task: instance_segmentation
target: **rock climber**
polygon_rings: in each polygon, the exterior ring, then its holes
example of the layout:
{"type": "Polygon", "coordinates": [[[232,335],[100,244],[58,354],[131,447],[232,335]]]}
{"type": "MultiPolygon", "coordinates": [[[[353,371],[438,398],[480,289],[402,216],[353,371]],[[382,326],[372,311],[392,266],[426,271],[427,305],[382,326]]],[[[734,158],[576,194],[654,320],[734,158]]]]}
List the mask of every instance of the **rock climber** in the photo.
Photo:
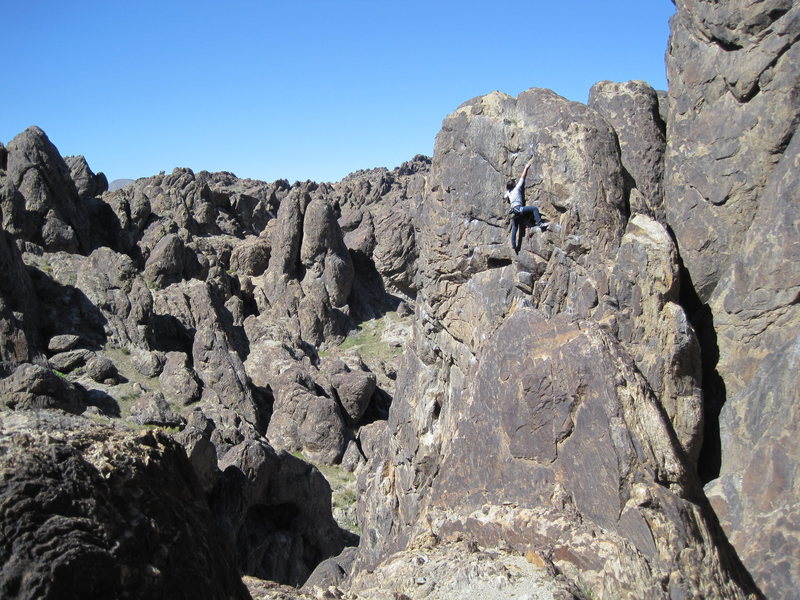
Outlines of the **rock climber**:
{"type": "Polygon", "coordinates": [[[525,234],[525,230],[532,216],[535,225],[545,230],[546,225],[542,220],[539,210],[535,206],[525,206],[525,179],[534,159],[532,157],[526,164],[518,180],[509,180],[506,186],[507,190],[504,196],[510,203],[510,213],[512,217],[511,244],[518,255],[525,234]]]}

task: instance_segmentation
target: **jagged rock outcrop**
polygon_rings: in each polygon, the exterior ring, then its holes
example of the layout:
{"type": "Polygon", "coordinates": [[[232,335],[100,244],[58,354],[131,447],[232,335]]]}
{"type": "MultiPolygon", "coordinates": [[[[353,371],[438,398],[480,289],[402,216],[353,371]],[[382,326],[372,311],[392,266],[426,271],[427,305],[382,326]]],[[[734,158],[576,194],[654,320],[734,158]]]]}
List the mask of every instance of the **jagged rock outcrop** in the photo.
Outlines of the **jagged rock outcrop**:
{"type": "MultiPolygon", "coordinates": [[[[516,593],[533,584],[547,597],[762,597],[787,598],[798,586],[800,448],[795,440],[800,279],[796,201],[800,144],[796,137],[800,9],[788,0],[678,1],[668,56],[670,93],[657,92],[641,81],[594,85],[588,107],[536,88],[512,98],[498,91],[466,102],[444,121],[432,160],[419,156],[397,168],[356,172],[336,184],[259,182],[185,169],[140,180],[112,193],[81,156],[62,159],[42,131],[32,127],[0,151],[0,201],[4,231],[0,246],[0,393],[13,421],[42,406],[175,426],[199,482],[189,486],[233,539],[230,552],[245,573],[299,585],[321,561],[353,542],[330,518],[330,491],[317,471],[287,451],[327,464],[340,462],[359,476],[361,545],[323,564],[310,582],[370,597],[471,597],[491,588],[516,593]],[[511,250],[502,188],[533,157],[526,193],[550,223],[529,236],[518,256],[511,250]],[[413,336],[393,332],[392,353],[370,359],[334,347],[357,326],[402,310],[414,314],[413,336]],[[405,349],[400,367],[394,348],[405,349]]],[[[159,434],[85,433],[66,416],[48,444],[80,439],[78,453],[107,444],[144,444],[154,465],[175,449],[159,434]]],[[[117,474],[141,482],[134,459],[117,474]]],[[[9,558],[0,574],[22,569],[9,558]]]]}
{"type": "Polygon", "coordinates": [[[254,298],[263,319],[289,320],[286,326],[289,330],[298,332],[300,339],[317,346],[325,340],[341,339],[351,326],[348,301],[353,279],[353,266],[332,206],[324,188],[320,190],[317,185],[304,185],[292,190],[282,201],[274,225],[269,231],[272,249],[267,270],[261,277],[251,280],[254,298]]]}
{"type": "Polygon", "coordinates": [[[68,166],[55,147],[39,127],[30,127],[8,144],[7,179],[2,200],[3,228],[17,237],[38,244],[51,251],[88,252],[90,248],[90,235],[88,213],[80,200],[68,166]]]}
{"type": "Polygon", "coordinates": [[[659,112],[659,100],[657,92],[647,83],[640,81],[630,81],[622,83],[603,81],[594,85],[590,91],[589,106],[602,114],[611,124],[618,136],[623,166],[630,177],[633,188],[630,198],[630,211],[643,213],[663,223],[665,219],[663,196],[664,153],[666,148],[666,125],[659,112]]]}
{"type": "Polygon", "coordinates": [[[800,583],[798,563],[782,559],[800,553],[796,524],[800,518],[800,490],[790,482],[799,480],[800,449],[792,432],[798,429],[796,369],[790,367],[800,330],[800,284],[797,188],[800,147],[796,134],[800,103],[797,90],[800,85],[800,5],[784,0],[757,2],[741,0],[720,4],[677,1],[667,58],[670,110],[665,180],[667,216],[696,295],[693,318],[702,337],[708,423],[702,461],[708,494],[726,532],[758,584],[768,598],[791,598],[800,583]]]}
{"type": "Polygon", "coordinates": [[[81,155],[65,157],[64,160],[70,171],[71,180],[72,179],[79,197],[84,202],[100,196],[109,189],[108,183],[107,179],[103,173],[95,174],[89,166],[84,156],[81,155]]]}
{"type": "Polygon", "coordinates": [[[174,284],[155,294],[155,312],[165,319],[164,348],[190,355],[194,372],[201,385],[201,401],[205,404],[218,404],[234,411],[254,427],[263,432],[266,427],[266,415],[254,394],[240,354],[240,344],[244,343],[243,334],[235,324],[227,308],[221,304],[213,286],[205,282],[194,280],[174,284]]]}
{"type": "Polygon", "coordinates": [[[137,434],[116,430],[53,411],[27,411],[4,415],[0,421],[0,496],[3,509],[0,519],[0,531],[4,541],[0,549],[0,589],[4,598],[111,598],[127,594],[133,597],[159,597],[250,598],[237,571],[229,541],[216,524],[184,452],[168,435],[156,432],[137,434]]]}
{"type": "Polygon", "coordinates": [[[372,317],[369,306],[376,301],[379,305],[386,291],[407,299],[415,297],[417,288],[417,249],[415,227],[424,194],[425,179],[430,167],[430,158],[419,155],[394,170],[378,169],[353,173],[333,186],[332,194],[341,211],[339,222],[344,234],[344,240],[352,256],[358,275],[354,283],[354,310],[364,318],[372,317]],[[365,302],[370,297],[372,303],[365,302]]]}
{"type": "MultiPolygon", "coordinates": [[[[359,520],[363,533],[354,571],[371,570],[390,587],[391,554],[415,548],[430,536],[445,546],[467,538],[485,547],[510,547],[517,552],[533,551],[551,561],[556,571],[584,582],[599,597],[672,597],[684,595],[747,597],[755,590],[719,531],[695,475],[690,455],[697,450],[700,420],[697,372],[675,368],[697,359],[697,346],[688,321],[676,303],[678,262],[665,228],[643,214],[628,223],[626,186],[616,133],[598,113],[543,90],[529,90],[516,99],[496,93],[465,103],[443,122],[428,180],[429,200],[423,205],[418,240],[421,270],[413,343],[407,349],[387,427],[372,443],[361,441],[369,461],[360,474],[359,520]],[[515,175],[533,151],[537,160],[527,195],[551,221],[549,232],[536,234],[516,259],[512,258],[501,192],[504,180],[515,175]],[[647,351],[647,343],[671,347],[661,363],[647,351]],[[639,333],[655,330],[654,340],[639,333]]],[[[370,584],[354,575],[353,590],[370,584]]]]}

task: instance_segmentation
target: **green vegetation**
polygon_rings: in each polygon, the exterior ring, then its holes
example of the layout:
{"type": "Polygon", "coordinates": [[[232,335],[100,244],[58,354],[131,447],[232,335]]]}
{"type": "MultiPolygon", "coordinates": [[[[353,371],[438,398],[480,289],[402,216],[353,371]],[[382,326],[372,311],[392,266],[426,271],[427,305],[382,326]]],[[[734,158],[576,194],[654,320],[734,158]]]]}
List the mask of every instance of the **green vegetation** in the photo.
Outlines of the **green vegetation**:
{"type": "MultiPolygon", "coordinates": [[[[365,360],[374,359],[388,360],[399,356],[402,352],[402,347],[391,343],[385,339],[384,333],[389,325],[399,320],[396,312],[389,312],[380,318],[363,322],[357,326],[356,330],[352,331],[336,349],[336,352],[352,350],[357,351],[365,360]]],[[[320,353],[323,357],[332,355],[335,351],[331,348],[320,353]]]]}

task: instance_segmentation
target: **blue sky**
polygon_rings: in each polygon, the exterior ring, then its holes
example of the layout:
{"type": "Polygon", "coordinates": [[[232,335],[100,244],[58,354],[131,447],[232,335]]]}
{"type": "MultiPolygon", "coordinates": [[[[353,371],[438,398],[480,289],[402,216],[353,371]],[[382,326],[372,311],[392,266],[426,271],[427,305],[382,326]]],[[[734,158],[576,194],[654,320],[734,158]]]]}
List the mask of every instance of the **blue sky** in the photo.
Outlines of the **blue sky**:
{"type": "Polygon", "coordinates": [[[570,99],[586,103],[591,85],[597,81],[643,79],[658,89],[666,89],[664,58],[674,6],[670,0],[565,1],[509,0],[495,4],[465,0],[387,2],[354,0],[170,1],[0,0],[4,61],[0,115],[0,140],[5,144],[31,124],[41,126],[63,155],[84,154],[94,171],[103,171],[109,179],[145,177],[183,165],[195,170],[232,171],[239,176],[271,181],[277,179],[335,181],[356,170],[381,166],[392,168],[419,153],[430,155],[443,119],[464,101],[497,89],[515,96],[529,87],[547,87],[570,99]]]}

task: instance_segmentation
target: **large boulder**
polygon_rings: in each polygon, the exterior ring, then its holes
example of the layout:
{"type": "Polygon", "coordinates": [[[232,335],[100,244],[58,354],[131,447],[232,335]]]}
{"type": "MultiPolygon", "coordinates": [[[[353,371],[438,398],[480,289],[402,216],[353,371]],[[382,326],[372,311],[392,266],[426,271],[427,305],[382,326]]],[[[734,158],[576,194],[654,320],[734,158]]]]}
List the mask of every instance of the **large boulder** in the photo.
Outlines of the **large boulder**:
{"type": "Polygon", "coordinates": [[[284,372],[273,384],[274,401],[272,414],[266,435],[275,448],[292,452],[301,451],[308,459],[328,464],[333,464],[339,462],[345,450],[347,439],[347,430],[344,417],[338,404],[333,398],[322,393],[308,374],[299,367],[293,367],[284,372]]]}
{"type": "Polygon", "coordinates": [[[72,384],[52,370],[30,363],[24,363],[17,366],[15,370],[5,378],[0,380],[0,406],[16,410],[44,408],[57,408],[70,413],[77,414],[82,413],[86,406],[83,390],[72,384]]]}
{"type": "Polygon", "coordinates": [[[7,170],[8,182],[18,193],[6,197],[2,209],[4,220],[4,228],[16,236],[43,246],[48,250],[87,253],[90,248],[90,220],[85,205],[81,203],[67,164],[43,131],[37,127],[30,127],[13,139],[8,146],[7,170]]]}
{"type": "Polygon", "coordinates": [[[203,274],[203,267],[195,252],[187,246],[178,234],[168,233],[162,237],[150,251],[145,264],[143,275],[148,284],[153,287],[162,288],[174,283],[203,274]]]}
{"type": "Polygon", "coordinates": [[[188,355],[183,352],[174,351],[166,353],[166,359],[163,369],[159,376],[160,385],[165,394],[185,405],[197,401],[200,397],[202,390],[201,384],[189,362],[188,355]]]}
{"type": "Polygon", "coordinates": [[[215,521],[183,449],[168,436],[157,432],[135,434],[96,425],[84,419],[48,411],[16,413],[0,419],[0,496],[3,506],[0,527],[4,541],[0,550],[0,589],[4,598],[68,598],[155,597],[250,598],[237,571],[230,542],[215,521]]]}

